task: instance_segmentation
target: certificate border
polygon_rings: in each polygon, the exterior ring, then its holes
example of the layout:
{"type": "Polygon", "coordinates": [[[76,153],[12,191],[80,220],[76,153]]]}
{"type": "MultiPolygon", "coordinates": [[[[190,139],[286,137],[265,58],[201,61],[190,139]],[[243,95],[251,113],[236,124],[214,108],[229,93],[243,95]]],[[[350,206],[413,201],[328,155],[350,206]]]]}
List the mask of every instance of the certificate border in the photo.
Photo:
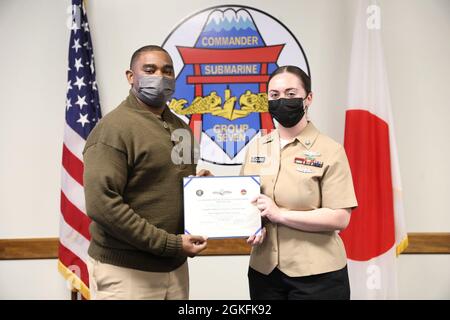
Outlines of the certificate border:
{"type": "Polygon", "coordinates": [[[197,176],[187,177],[183,177],[183,180],[188,179],[190,179],[185,183],[183,183],[183,187],[185,188],[192,180],[193,179],[205,179],[224,178],[235,178],[239,177],[244,178],[248,177],[253,179],[258,185],[261,185],[261,183],[256,180],[255,177],[261,178],[260,177],[259,175],[243,175],[241,176],[197,176]]]}
{"type": "MultiPolygon", "coordinates": [[[[238,177],[245,178],[250,178],[256,183],[260,186],[261,185],[260,181],[255,180],[256,177],[260,178],[260,176],[258,175],[245,175],[243,176],[201,176],[183,177],[183,217],[184,215],[184,209],[186,206],[186,196],[185,198],[184,190],[189,183],[194,179],[204,179],[225,178],[234,178],[238,177]]],[[[208,239],[237,239],[246,238],[246,236],[231,236],[229,237],[212,237],[208,239]]],[[[255,233],[252,235],[257,235],[262,229],[262,225],[261,227],[257,229],[255,233]]],[[[186,234],[190,235],[191,233],[185,228],[184,230],[185,234],[186,234]]]]}

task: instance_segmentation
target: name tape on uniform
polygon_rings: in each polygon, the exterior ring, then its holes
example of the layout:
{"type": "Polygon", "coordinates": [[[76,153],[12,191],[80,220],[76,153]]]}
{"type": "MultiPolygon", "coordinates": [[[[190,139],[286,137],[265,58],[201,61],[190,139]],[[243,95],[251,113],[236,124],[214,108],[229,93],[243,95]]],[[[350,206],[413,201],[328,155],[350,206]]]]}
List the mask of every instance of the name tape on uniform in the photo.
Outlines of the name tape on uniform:
{"type": "Polygon", "coordinates": [[[261,156],[252,156],[251,158],[251,162],[254,163],[264,163],[265,161],[265,157],[261,156]]]}

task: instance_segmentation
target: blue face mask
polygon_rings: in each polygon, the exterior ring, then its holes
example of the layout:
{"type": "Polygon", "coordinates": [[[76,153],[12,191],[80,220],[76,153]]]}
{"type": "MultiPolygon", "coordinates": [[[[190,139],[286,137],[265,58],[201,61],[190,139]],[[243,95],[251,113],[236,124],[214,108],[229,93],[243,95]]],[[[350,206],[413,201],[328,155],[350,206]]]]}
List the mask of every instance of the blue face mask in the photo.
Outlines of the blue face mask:
{"type": "Polygon", "coordinates": [[[175,90],[175,80],[164,76],[146,75],[138,78],[138,88],[133,87],[133,90],[137,97],[148,106],[155,107],[159,108],[164,106],[171,98],[175,90]]]}

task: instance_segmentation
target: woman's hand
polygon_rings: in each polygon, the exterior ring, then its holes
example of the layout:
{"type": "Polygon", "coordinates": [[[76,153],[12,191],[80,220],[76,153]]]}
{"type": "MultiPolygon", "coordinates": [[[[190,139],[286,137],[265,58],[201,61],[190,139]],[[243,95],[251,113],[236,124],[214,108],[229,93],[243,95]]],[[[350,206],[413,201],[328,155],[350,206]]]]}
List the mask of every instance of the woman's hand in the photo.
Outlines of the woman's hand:
{"type": "Polygon", "coordinates": [[[271,198],[263,194],[260,194],[259,196],[254,199],[253,199],[252,203],[256,204],[256,205],[261,212],[261,217],[266,218],[272,222],[275,223],[279,223],[281,220],[282,216],[280,208],[277,206],[271,198]]]}
{"type": "Polygon", "coordinates": [[[247,243],[253,246],[257,246],[263,243],[264,240],[266,235],[266,229],[267,228],[263,227],[258,235],[254,235],[250,236],[247,240],[247,243]]]}

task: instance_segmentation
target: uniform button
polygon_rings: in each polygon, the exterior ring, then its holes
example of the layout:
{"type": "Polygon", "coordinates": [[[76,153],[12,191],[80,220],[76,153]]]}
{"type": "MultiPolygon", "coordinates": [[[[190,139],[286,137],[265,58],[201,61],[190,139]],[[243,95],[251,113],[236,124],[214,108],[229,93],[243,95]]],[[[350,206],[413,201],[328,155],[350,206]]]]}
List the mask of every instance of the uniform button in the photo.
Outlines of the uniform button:
{"type": "Polygon", "coordinates": [[[307,146],[311,144],[310,140],[306,140],[305,143],[307,146]]]}
{"type": "Polygon", "coordinates": [[[277,252],[277,248],[276,247],[272,247],[272,251],[275,252],[277,252]]]}

